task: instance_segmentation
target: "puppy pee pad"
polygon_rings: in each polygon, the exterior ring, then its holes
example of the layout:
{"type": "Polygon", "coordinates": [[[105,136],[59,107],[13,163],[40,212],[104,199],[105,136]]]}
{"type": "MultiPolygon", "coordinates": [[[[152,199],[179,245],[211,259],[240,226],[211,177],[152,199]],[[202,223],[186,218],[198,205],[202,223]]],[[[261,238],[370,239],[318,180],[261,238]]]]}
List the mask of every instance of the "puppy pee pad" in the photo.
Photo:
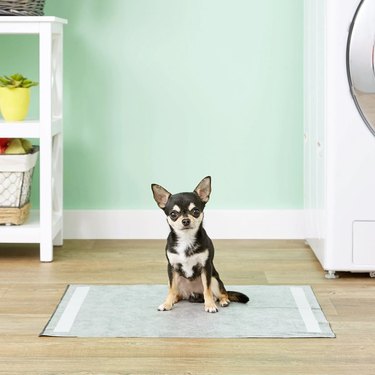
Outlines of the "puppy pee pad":
{"type": "Polygon", "coordinates": [[[232,303],[227,307],[219,307],[219,313],[205,313],[203,304],[180,301],[169,311],[158,311],[157,307],[163,302],[167,294],[167,286],[163,285],[69,285],[63,297],[47,325],[40,336],[81,337],[165,337],[198,338],[236,338],[261,337],[266,338],[335,337],[322,311],[310,286],[227,286],[227,290],[239,291],[248,295],[251,300],[246,304],[232,303]]]}

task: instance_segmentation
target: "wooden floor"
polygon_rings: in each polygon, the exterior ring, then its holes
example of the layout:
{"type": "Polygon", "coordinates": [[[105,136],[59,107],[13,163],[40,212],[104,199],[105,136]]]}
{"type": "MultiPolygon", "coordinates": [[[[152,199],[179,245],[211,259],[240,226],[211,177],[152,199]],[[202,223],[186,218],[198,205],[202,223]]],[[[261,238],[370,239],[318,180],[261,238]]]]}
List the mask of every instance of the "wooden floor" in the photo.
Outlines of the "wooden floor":
{"type": "Polygon", "coordinates": [[[368,274],[355,275],[343,273],[338,280],[325,280],[323,271],[312,252],[302,241],[216,241],[216,266],[226,284],[311,284],[337,338],[333,339],[120,339],[99,339],[39,338],[39,334],[53,312],[68,283],[111,284],[166,283],[166,261],[164,257],[164,241],[65,241],[64,247],[55,249],[55,261],[51,263],[38,263],[38,246],[10,245],[0,244],[0,374],[180,374],[214,375],[255,374],[301,374],[305,375],[314,374],[348,374],[375,375],[375,279],[369,278],[368,274]]]}

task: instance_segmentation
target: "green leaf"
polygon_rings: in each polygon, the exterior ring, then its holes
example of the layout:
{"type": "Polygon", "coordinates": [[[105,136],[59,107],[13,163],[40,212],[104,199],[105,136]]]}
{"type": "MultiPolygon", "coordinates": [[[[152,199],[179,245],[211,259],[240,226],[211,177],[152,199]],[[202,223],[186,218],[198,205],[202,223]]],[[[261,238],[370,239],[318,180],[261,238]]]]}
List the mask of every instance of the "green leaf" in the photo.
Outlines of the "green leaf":
{"type": "Polygon", "coordinates": [[[10,76],[4,76],[0,77],[0,86],[3,87],[16,88],[20,87],[27,88],[38,85],[38,83],[30,80],[25,77],[21,74],[17,73],[10,76]]]}
{"type": "Polygon", "coordinates": [[[10,77],[14,80],[18,81],[22,81],[24,78],[21,74],[17,73],[13,75],[10,77]]]}

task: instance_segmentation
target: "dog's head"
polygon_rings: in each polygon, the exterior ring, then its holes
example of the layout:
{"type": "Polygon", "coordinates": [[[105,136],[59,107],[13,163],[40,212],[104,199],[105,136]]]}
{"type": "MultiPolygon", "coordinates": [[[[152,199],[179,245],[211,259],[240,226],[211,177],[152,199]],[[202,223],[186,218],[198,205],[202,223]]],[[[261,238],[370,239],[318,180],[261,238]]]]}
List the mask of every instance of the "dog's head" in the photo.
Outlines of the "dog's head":
{"type": "Polygon", "coordinates": [[[205,205],[209,199],[211,191],[211,177],[207,176],[196,187],[193,192],[189,192],[174,194],[173,195],[160,185],[154,184],[151,185],[154,198],[158,205],[166,214],[169,225],[178,233],[189,230],[196,231],[202,223],[203,217],[203,212],[205,205]]]}

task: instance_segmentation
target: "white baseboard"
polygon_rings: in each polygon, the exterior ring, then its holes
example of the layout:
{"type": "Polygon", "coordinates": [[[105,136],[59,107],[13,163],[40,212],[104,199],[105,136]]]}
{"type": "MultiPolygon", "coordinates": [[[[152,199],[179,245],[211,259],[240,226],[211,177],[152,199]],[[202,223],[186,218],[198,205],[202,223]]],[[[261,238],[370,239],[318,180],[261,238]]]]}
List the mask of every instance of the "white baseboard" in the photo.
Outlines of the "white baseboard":
{"type": "MultiPolygon", "coordinates": [[[[64,238],[69,239],[166,239],[169,229],[164,213],[160,210],[64,210],[64,238]]],[[[212,239],[304,239],[304,223],[303,210],[205,210],[204,226],[212,239]]]]}

